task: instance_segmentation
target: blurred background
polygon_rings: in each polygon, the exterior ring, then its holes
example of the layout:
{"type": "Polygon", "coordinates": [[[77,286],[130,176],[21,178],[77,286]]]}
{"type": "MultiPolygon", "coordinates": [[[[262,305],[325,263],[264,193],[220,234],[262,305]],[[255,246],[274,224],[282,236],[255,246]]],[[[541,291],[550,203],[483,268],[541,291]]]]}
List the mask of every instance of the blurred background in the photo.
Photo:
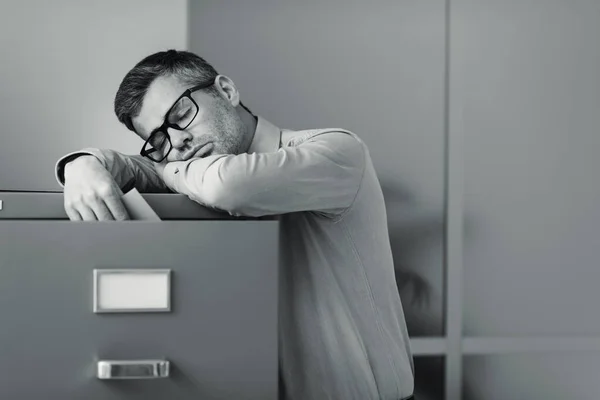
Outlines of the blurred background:
{"type": "Polygon", "coordinates": [[[600,170],[600,45],[600,3],[596,0],[305,0],[301,1],[251,0],[101,0],[0,0],[0,119],[2,126],[0,153],[0,190],[61,190],[54,178],[54,164],[60,156],[83,147],[111,148],[135,155],[143,143],[117,121],[112,108],[117,87],[127,71],[148,54],[172,48],[196,52],[237,83],[244,104],[282,128],[299,129],[338,127],[355,131],[369,146],[385,195],[397,277],[415,353],[417,399],[465,400],[528,399],[598,399],[600,362],[599,263],[600,185],[594,171],[600,170]]]}

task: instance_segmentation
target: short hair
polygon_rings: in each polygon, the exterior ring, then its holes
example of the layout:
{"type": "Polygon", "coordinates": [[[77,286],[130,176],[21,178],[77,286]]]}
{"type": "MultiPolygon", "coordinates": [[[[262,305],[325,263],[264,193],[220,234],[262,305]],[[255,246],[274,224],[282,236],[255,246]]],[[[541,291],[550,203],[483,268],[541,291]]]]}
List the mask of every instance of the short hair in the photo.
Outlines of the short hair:
{"type": "MultiPolygon", "coordinates": [[[[114,100],[114,110],[118,120],[130,130],[135,132],[132,122],[133,118],[139,115],[144,98],[151,83],[158,77],[172,75],[176,76],[186,84],[197,85],[204,83],[216,78],[218,74],[214,67],[201,57],[192,52],[172,50],[159,52],[149,55],[138,63],[126,74],[119,87],[114,100]]],[[[207,89],[208,94],[218,95],[217,89],[212,86],[207,89]]]]}

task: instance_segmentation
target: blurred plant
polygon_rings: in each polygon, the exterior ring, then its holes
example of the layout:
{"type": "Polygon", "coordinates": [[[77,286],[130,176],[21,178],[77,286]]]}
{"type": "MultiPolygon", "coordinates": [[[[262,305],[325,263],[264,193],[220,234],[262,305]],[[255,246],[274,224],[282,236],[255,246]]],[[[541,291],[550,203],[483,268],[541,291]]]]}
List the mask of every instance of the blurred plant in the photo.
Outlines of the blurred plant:
{"type": "Polygon", "coordinates": [[[403,291],[410,287],[412,288],[412,292],[411,305],[423,308],[424,307],[429,307],[431,298],[431,286],[423,277],[413,271],[404,269],[396,269],[396,280],[399,291],[403,291]]]}

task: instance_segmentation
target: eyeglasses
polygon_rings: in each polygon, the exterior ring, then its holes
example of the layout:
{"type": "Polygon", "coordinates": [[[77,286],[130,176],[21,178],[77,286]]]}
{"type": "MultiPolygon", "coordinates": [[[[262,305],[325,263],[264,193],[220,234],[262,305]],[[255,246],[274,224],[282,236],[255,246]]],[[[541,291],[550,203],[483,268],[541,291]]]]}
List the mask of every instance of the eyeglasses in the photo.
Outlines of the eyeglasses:
{"type": "Polygon", "coordinates": [[[173,148],[169,134],[166,129],[170,128],[182,131],[186,129],[192,122],[198,113],[199,109],[197,104],[191,96],[193,92],[209,87],[215,83],[214,79],[206,83],[191,88],[185,91],[174,103],[166,114],[163,124],[158,128],[153,131],[143,145],[140,155],[144,156],[158,163],[162,162],[168,155],[173,148]]]}

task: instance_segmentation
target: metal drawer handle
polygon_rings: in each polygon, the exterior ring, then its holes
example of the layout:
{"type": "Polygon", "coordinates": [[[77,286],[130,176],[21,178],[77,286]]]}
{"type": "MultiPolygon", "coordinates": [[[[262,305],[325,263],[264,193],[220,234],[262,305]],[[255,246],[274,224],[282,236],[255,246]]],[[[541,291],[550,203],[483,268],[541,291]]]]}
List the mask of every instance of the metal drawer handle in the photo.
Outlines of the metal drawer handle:
{"type": "Polygon", "coordinates": [[[97,377],[100,379],[146,379],[165,378],[169,376],[169,361],[163,360],[100,360],[97,364],[97,377]]]}

